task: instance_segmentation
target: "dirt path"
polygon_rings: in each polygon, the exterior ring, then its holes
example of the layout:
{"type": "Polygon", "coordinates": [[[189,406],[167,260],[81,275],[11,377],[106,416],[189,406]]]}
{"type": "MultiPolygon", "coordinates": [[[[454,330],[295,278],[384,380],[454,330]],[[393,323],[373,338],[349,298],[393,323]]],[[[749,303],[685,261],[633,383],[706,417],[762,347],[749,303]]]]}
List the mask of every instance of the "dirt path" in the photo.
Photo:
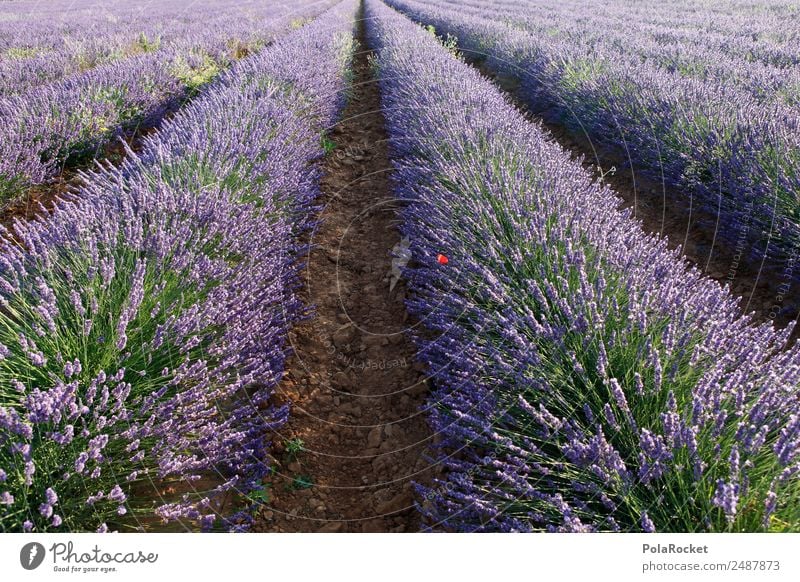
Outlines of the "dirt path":
{"type": "Polygon", "coordinates": [[[275,472],[269,484],[269,501],[259,512],[253,531],[312,532],[395,532],[419,530],[419,519],[413,504],[411,481],[426,481],[429,472],[424,453],[430,438],[422,409],[427,389],[421,367],[413,363],[414,347],[403,333],[410,324],[404,306],[405,287],[401,279],[392,289],[392,252],[402,251],[403,244],[397,229],[396,207],[389,182],[390,168],[378,89],[368,66],[362,22],[359,28],[360,51],[354,62],[354,92],[340,122],[329,134],[335,146],[324,162],[321,223],[311,238],[312,248],[305,273],[305,301],[317,307],[314,318],[293,330],[292,344],[295,351],[287,375],[278,390],[278,398],[289,398],[293,403],[291,419],[280,435],[274,435],[275,472]]]}
{"type": "Polygon", "coordinates": [[[679,192],[674,191],[630,168],[624,152],[612,151],[598,147],[585,136],[568,131],[561,125],[548,121],[544,112],[533,111],[518,94],[519,82],[512,77],[496,74],[474,55],[464,53],[465,59],[511,97],[515,105],[533,122],[542,125],[558,144],[578,158],[583,156],[583,166],[597,178],[601,178],[614,189],[642,223],[645,231],[667,235],[671,249],[681,247],[686,257],[710,277],[730,286],[732,293],[742,298],[741,304],[746,312],[754,311],[760,321],[771,320],[781,327],[800,317],[800,284],[788,282],[782,270],[748,262],[746,256],[739,256],[736,249],[725,246],[715,236],[717,217],[697,211],[679,192]]]}

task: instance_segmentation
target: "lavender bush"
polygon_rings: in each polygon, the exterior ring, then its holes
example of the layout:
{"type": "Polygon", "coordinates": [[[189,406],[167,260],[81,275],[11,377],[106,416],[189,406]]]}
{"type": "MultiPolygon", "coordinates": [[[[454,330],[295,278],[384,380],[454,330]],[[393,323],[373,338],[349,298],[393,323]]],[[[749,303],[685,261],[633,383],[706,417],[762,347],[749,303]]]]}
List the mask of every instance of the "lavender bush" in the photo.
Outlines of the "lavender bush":
{"type": "Polygon", "coordinates": [[[259,487],[268,467],[265,453],[270,432],[286,420],[287,408],[270,405],[273,388],[284,370],[286,328],[303,314],[297,296],[298,234],[307,227],[317,187],[313,161],[321,155],[320,134],[341,108],[350,59],[355,2],[347,1],[222,75],[207,93],[168,122],[160,133],[147,139],[143,153],[129,156],[119,169],[108,168],[85,176],[87,183],[76,203],[61,203],[45,222],[18,223],[0,245],[0,505],[0,531],[104,530],[157,514],[162,519],[238,529],[246,525],[246,513],[217,515],[215,503],[226,491],[246,495],[259,487]],[[156,491],[175,484],[181,495],[162,499],[156,491]]]}
{"type": "Polygon", "coordinates": [[[690,266],[660,238],[646,234],[608,187],[596,183],[536,126],[527,122],[490,83],[452,55],[428,33],[376,0],[367,0],[368,35],[379,50],[377,66],[396,169],[397,194],[405,203],[404,234],[409,237],[414,260],[407,272],[413,294],[407,305],[429,330],[418,338],[420,359],[428,365],[436,387],[428,409],[433,427],[441,437],[436,460],[444,465],[447,474],[430,486],[420,486],[421,508],[431,529],[469,531],[800,531],[800,391],[800,346],[787,345],[791,330],[751,322],[728,291],[690,266]],[[444,267],[435,260],[440,252],[450,259],[444,267]]]}

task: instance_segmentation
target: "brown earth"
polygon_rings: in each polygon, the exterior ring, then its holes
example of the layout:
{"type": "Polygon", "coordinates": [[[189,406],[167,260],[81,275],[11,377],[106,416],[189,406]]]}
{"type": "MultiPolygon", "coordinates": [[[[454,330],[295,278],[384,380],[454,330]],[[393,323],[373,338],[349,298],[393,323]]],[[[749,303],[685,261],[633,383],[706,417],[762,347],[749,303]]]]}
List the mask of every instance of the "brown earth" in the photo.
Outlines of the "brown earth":
{"type": "MultiPolygon", "coordinates": [[[[419,530],[419,517],[413,501],[412,481],[425,482],[433,473],[424,454],[431,438],[422,409],[428,389],[422,366],[413,363],[415,349],[403,332],[411,325],[404,306],[405,288],[402,279],[391,288],[392,252],[401,249],[401,238],[397,228],[396,206],[389,179],[391,170],[378,89],[367,62],[370,51],[364,49],[355,55],[353,91],[340,123],[328,133],[335,146],[323,162],[321,222],[312,235],[305,273],[304,301],[316,307],[314,318],[294,329],[290,340],[295,352],[288,365],[288,373],[278,389],[278,399],[290,399],[293,404],[289,424],[273,437],[274,471],[268,483],[269,502],[259,509],[253,531],[292,532],[399,532],[419,530]],[[303,451],[292,451],[300,439],[303,451]]],[[[363,21],[359,27],[359,44],[364,47],[363,21]]]]}
{"type": "Polygon", "coordinates": [[[530,108],[520,96],[518,79],[491,70],[482,59],[464,52],[464,58],[510,97],[514,105],[533,123],[541,127],[563,148],[569,152],[596,178],[610,185],[623,201],[623,206],[632,209],[634,216],[640,220],[645,231],[665,235],[671,248],[681,248],[684,255],[708,276],[728,286],[732,293],[741,298],[740,304],[745,312],[753,312],[757,321],[772,320],[780,328],[800,317],[800,284],[787,282],[784,272],[777,268],[754,263],[745,256],[737,257],[736,250],[725,246],[714,234],[717,217],[692,207],[691,202],[683,193],[671,189],[632,169],[624,151],[613,151],[593,143],[586,135],[571,131],[559,124],[550,121],[530,108]]]}

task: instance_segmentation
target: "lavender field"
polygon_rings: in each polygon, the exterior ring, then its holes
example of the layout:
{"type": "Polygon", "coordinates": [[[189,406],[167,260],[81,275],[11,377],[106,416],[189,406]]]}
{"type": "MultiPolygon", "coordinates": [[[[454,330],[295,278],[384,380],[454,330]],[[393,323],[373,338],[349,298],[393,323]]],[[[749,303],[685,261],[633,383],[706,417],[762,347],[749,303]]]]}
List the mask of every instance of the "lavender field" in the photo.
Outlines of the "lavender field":
{"type": "Polygon", "coordinates": [[[310,532],[800,532],[800,346],[797,342],[800,224],[800,15],[790,2],[477,0],[207,0],[164,3],[12,0],[0,3],[0,532],[212,531],[310,532]]]}

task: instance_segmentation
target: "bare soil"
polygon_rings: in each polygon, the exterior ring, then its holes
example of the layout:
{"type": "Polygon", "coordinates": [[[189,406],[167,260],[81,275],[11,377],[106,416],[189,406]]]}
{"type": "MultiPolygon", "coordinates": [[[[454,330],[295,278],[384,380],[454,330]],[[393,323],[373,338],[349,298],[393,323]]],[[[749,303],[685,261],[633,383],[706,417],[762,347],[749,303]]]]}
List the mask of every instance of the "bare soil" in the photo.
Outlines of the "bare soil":
{"type": "MultiPolygon", "coordinates": [[[[402,279],[392,287],[392,253],[402,247],[389,177],[391,172],[379,92],[367,62],[370,51],[362,49],[354,59],[354,90],[339,124],[328,134],[336,147],[325,157],[320,223],[312,234],[305,272],[304,300],[315,307],[314,317],[294,329],[291,339],[294,352],[276,398],[293,402],[289,424],[273,437],[274,471],[267,485],[270,499],[259,511],[254,531],[287,532],[400,532],[420,530],[419,517],[415,507],[411,481],[424,482],[432,476],[425,452],[431,438],[423,408],[428,389],[423,367],[413,361],[415,349],[404,332],[412,323],[404,309],[405,287],[402,279]],[[298,438],[303,444],[303,451],[291,451],[298,438]]],[[[360,47],[365,48],[362,21],[359,36],[360,47]]]]}
{"type": "Polygon", "coordinates": [[[624,151],[613,151],[595,144],[584,134],[577,133],[549,120],[546,116],[532,110],[520,96],[518,79],[493,71],[477,56],[464,53],[465,59],[506,93],[518,109],[532,122],[544,128],[556,143],[572,154],[596,178],[610,185],[621,198],[624,207],[631,208],[635,217],[640,220],[645,231],[666,236],[671,248],[681,248],[684,255],[708,276],[728,286],[733,294],[741,298],[740,304],[745,312],[753,312],[757,321],[771,320],[780,328],[800,317],[800,283],[788,279],[781,268],[753,262],[745,254],[738,256],[736,250],[724,245],[715,235],[717,217],[692,207],[691,200],[685,193],[673,190],[635,170],[630,164],[624,151]]]}

